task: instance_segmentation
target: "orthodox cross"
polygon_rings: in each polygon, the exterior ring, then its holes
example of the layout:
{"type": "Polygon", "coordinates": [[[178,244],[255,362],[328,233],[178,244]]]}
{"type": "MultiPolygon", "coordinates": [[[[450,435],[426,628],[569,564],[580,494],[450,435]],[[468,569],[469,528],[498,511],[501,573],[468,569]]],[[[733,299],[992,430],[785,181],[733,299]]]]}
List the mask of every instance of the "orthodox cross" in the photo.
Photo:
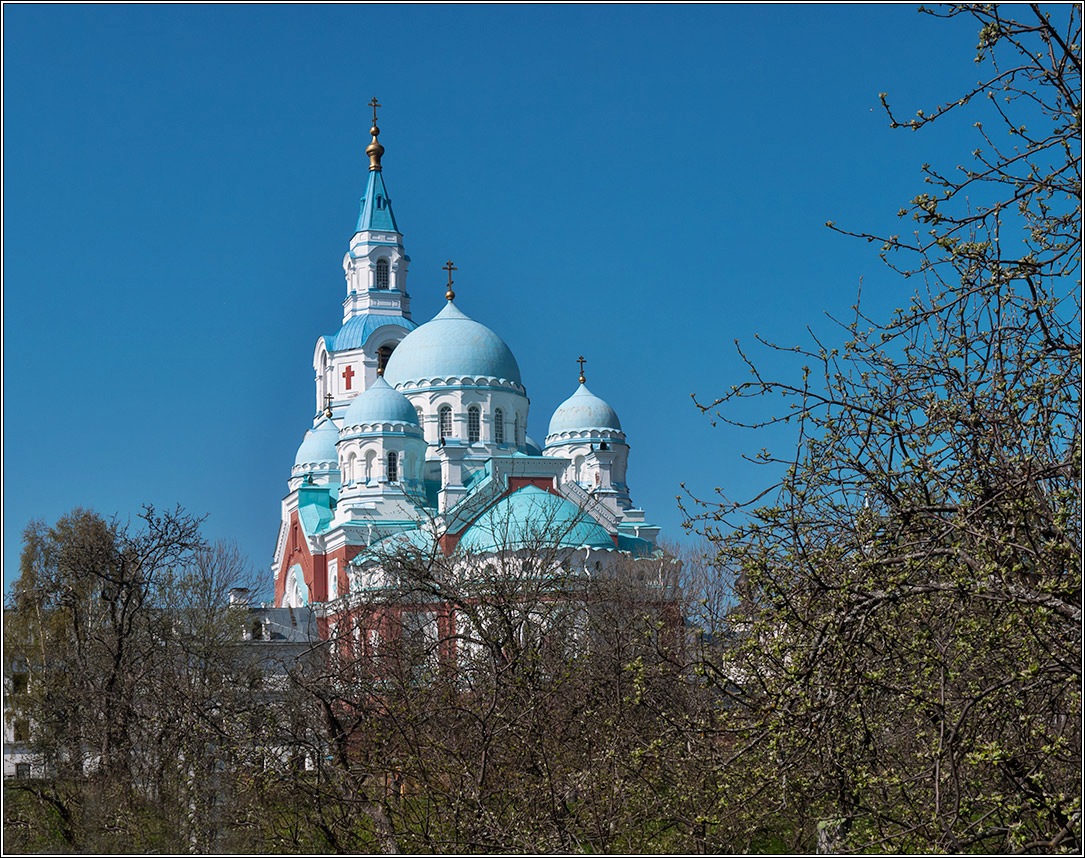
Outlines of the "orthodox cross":
{"type": "Polygon", "coordinates": [[[369,103],[369,104],[373,109],[373,124],[376,125],[377,121],[377,108],[382,106],[378,101],[375,95],[369,103]]]}
{"type": "Polygon", "coordinates": [[[455,294],[452,288],[453,283],[452,272],[458,270],[454,265],[451,260],[448,260],[442,269],[448,271],[448,279],[446,297],[447,300],[451,301],[455,298],[455,294]]]}
{"type": "Polygon", "coordinates": [[[347,365],[341,376],[345,379],[345,390],[351,390],[351,381],[355,374],[351,366],[347,365]]]}
{"type": "Polygon", "coordinates": [[[333,398],[332,394],[328,393],[324,396],[325,400],[325,408],[324,410],[325,416],[330,418],[332,415],[332,409],[331,405],[333,398]]]}
{"type": "Polygon", "coordinates": [[[577,360],[580,368],[579,381],[582,385],[586,380],[584,374],[584,364],[587,362],[583,355],[580,355],[577,360]]]}

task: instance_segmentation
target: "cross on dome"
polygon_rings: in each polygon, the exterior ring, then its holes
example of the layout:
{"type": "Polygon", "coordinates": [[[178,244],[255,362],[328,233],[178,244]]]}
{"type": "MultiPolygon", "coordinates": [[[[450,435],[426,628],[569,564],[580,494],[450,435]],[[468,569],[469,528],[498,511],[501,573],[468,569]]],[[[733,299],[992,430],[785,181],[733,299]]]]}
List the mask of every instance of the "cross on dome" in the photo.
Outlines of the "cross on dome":
{"type": "Polygon", "coordinates": [[[579,375],[579,383],[584,384],[586,380],[584,373],[584,364],[587,362],[583,355],[582,355],[577,358],[580,370],[579,375]]]}
{"type": "Polygon", "coordinates": [[[375,95],[369,103],[373,110],[373,123],[369,133],[372,135],[372,140],[365,150],[370,159],[369,171],[381,172],[381,158],[385,150],[378,140],[380,130],[377,124],[377,108],[381,106],[375,95]]]}
{"type": "Polygon", "coordinates": [[[448,279],[446,295],[446,299],[450,301],[454,300],[455,296],[455,293],[452,288],[453,283],[452,272],[458,270],[454,265],[451,260],[448,260],[442,269],[448,271],[448,279]]]}

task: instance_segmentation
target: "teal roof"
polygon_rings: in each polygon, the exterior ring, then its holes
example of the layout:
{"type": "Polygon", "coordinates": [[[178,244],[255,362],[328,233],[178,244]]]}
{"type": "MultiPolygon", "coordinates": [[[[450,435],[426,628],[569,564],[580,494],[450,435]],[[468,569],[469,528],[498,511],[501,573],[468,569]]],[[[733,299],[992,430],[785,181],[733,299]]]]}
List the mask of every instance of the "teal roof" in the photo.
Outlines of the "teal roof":
{"type": "Polygon", "coordinates": [[[360,202],[360,212],[356,232],[371,230],[399,232],[392,209],[391,202],[386,190],[381,170],[371,170],[369,174],[366,190],[360,202]]]}
{"type": "Polygon", "coordinates": [[[401,316],[372,314],[364,314],[348,319],[337,334],[325,336],[325,346],[329,352],[334,352],[362,348],[372,333],[380,327],[388,325],[400,327],[410,331],[418,327],[417,323],[401,316]]]}
{"type": "Polygon", "coordinates": [[[575,393],[559,406],[552,416],[549,426],[548,436],[564,432],[573,432],[597,429],[609,429],[621,431],[621,426],[618,416],[607,402],[592,394],[582,382],[575,393]]]}
{"type": "Polygon", "coordinates": [[[570,501],[533,486],[527,486],[507,495],[492,506],[465,531],[458,542],[459,550],[471,552],[485,552],[545,546],[615,548],[614,540],[601,525],[570,501]]]}
{"type": "Polygon", "coordinates": [[[398,532],[374,542],[354,558],[351,564],[362,564],[367,561],[381,563],[393,557],[407,558],[420,556],[425,557],[433,556],[439,551],[433,533],[416,529],[398,532]]]}
{"type": "Polygon", "coordinates": [[[329,490],[323,487],[311,487],[303,486],[298,489],[298,516],[306,535],[311,536],[321,533],[327,529],[332,519],[331,499],[329,490]]]}
{"type": "Polygon", "coordinates": [[[378,376],[375,382],[351,401],[343,418],[343,426],[348,427],[362,424],[401,423],[419,427],[417,412],[405,396],[391,387],[383,377],[378,376]]]}
{"type": "Polygon", "coordinates": [[[295,464],[300,465],[333,462],[337,462],[337,454],[336,445],[339,439],[339,430],[330,419],[325,418],[312,429],[307,431],[303,441],[296,454],[295,464]]]}
{"type": "Polygon", "coordinates": [[[486,377],[506,380],[521,386],[520,371],[516,360],[506,343],[490,329],[467,317],[450,300],[438,315],[406,336],[392,354],[387,365],[386,376],[391,384],[397,385],[409,381],[455,377],[486,377]]]}
{"type": "Polygon", "coordinates": [[[639,537],[631,536],[619,533],[618,538],[618,547],[620,551],[629,553],[636,557],[646,557],[654,555],[657,551],[654,545],[649,541],[639,537]]]}

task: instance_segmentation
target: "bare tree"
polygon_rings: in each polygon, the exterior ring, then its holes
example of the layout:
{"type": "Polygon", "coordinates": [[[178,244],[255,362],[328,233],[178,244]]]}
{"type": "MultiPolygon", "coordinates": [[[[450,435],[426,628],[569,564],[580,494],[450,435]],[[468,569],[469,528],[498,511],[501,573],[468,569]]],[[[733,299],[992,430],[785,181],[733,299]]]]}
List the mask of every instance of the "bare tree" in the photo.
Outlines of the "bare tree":
{"type": "Polygon", "coordinates": [[[890,266],[922,283],[909,305],[883,324],[866,317],[857,303],[838,346],[819,340],[795,349],[809,364],[795,381],[769,379],[747,358],[752,378],[701,409],[736,425],[793,424],[799,440],[791,454],[765,458],[784,477],[756,500],[702,503],[692,520],[717,543],[718,563],[738,580],[742,603],[716,631],[730,637],[732,646],[707,653],[702,670],[728,708],[716,731],[715,756],[737,803],[716,821],[747,838],[778,836],[795,848],[973,851],[1074,851],[1080,848],[1081,423],[1080,256],[1080,7],[967,6],[931,14],[972,17],[980,28],[976,60],[987,76],[970,91],[911,121],[899,121],[882,95],[893,126],[918,130],[952,112],[975,111],[978,147],[954,169],[923,166],[927,190],[900,212],[918,225],[912,236],[849,233],[879,242],[890,266]],[[751,424],[732,419],[731,406],[746,398],[782,397],[782,416],[751,424]]]}
{"type": "Polygon", "coordinates": [[[204,544],[198,520],[179,509],[163,513],[147,506],[138,525],[107,520],[90,511],[74,510],[51,527],[36,521],[27,526],[21,569],[5,619],[5,656],[22,658],[29,667],[28,693],[17,702],[30,725],[37,777],[12,783],[24,810],[38,809],[26,826],[26,843],[84,851],[130,851],[138,848],[211,852],[219,846],[233,785],[228,762],[251,741],[236,727],[249,706],[246,665],[233,648],[241,633],[240,618],[228,603],[228,588],[246,583],[249,571],[235,547],[204,544]]]}
{"type": "Polygon", "coordinates": [[[375,542],[356,564],[351,592],[329,609],[328,657],[321,667],[297,676],[308,714],[296,721],[316,730],[297,739],[317,747],[310,778],[297,781],[307,829],[330,850],[433,851],[624,851],[678,841],[681,821],[661,821],[661,807],[676,783],[674,758],[684,757],[684,747],[665,738],[677,735],[686,684],[680,679],[682,636],[675,599],[675,568],[671,557],[635,560],[612,550],[583,549],[572,536],[584,519],[543,514],[529,526],[499,514],[480,520],[484,538],[446,554],[440,530],[375,542]]]}

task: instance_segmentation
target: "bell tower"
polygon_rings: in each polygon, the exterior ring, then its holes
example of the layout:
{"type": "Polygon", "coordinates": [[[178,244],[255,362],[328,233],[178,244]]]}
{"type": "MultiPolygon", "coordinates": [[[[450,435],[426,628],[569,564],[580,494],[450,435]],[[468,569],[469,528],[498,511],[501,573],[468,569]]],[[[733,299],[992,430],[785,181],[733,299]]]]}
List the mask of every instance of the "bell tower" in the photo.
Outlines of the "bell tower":
{"type": "Polygon", "coordinates": [[[379,139],[380,129],[377,124],[377,108],[381,106],[374,97],[369,104],[373,110],[372,139],[365,151],[370,160],[367,185],[360,203],[359,218],[343,262],[347,293],[344,302],[344,324],[354,317],[368,313],[400,316],[410,320],[410,301],[406,286],[409,257],[405,254],[401,234],[396,223],[391,200],[384,181],[381,160],[385,150],[379,139]]]}
{"type": "Polygon", "coordinates": [[[314,354],[316,409],[314,425],[324,418],[340,419],[349,401],[373,384],[398,344],[417,325],[411,320],[410,300],[406,287],[409,258],[404,251],[403,242],[384,180],[381,160],[386,148],[379,141],[380,129],[377,124],[378,100],[374,98],[368,103],[373,111],[371,141],[365,151],[369,161],[368,180],[360,204],[358,220],[343,261],[346,284],[342,326],[339,333],[319,338],[314,354]]]}

